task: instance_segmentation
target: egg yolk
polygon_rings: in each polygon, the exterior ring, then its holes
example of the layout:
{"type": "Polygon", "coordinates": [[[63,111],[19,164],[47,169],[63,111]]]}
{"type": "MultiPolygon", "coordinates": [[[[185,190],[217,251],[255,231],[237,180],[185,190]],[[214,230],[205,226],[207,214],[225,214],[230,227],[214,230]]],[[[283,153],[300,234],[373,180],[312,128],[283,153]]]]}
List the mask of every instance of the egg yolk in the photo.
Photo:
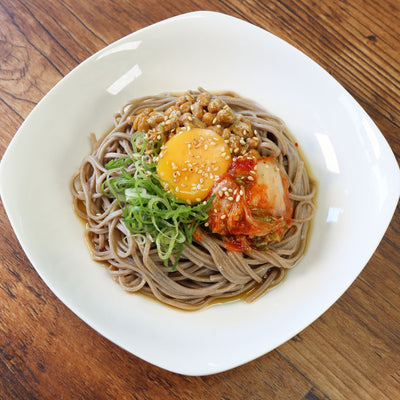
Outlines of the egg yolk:
{"type": "Polygon", "coordinates": [[[158,160],[157,171],[162,181],[164,189],[172,193],[174,189],[176,197],[189,203],[199,202],[205,199],[208,194],[219,177],[227,171],[231,161],[231,154],[228,146],[222,138],[214,131],[210,129],[193,128],[189,130],[182,130],[174,136],[163,146],[158,160]]]}

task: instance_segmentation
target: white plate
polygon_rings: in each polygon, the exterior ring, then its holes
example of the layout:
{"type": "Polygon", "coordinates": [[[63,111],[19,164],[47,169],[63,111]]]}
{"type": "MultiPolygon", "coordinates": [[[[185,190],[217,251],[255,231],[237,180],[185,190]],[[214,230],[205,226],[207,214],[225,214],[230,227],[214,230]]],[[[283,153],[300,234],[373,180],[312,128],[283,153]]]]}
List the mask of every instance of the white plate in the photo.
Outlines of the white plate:
{"type": "Polygon", "coordinates": [[[373,122],[349,94],[325,71],[305,55],[277,37],[246,22],[218,13],[196,12],[169,19],[129,35],[95,54],[76,68],[50,91],[27,118],[12,141],[1,163],[0,178],[2,200],[20,243],[39,274],[55,294],[75,313],[98,332],[128,351],[149,362],[171,371],[191,375],[203,375],[224,371],[261,356],[291,338],[315,320],[339,298],[361,271],[377,247],[392,217],[400,192],[399,168],[387,143],[373,122]],[[199,86],[212,90],[229,89],[255,100],[285,120],[299,143],[319,184],[318,207],[306,254],[282,284],[251,305],[240,303],[226,304],[191,313],[177,311],[140,296],[124,293],[100,265],[92,261],[83,239],[83,226],[73,213],[69,188],[70,178],[90,149],[89,132],[101,134],[111,126],[113,115],[128,99],[166,91],[182,91],[199,86]]]}

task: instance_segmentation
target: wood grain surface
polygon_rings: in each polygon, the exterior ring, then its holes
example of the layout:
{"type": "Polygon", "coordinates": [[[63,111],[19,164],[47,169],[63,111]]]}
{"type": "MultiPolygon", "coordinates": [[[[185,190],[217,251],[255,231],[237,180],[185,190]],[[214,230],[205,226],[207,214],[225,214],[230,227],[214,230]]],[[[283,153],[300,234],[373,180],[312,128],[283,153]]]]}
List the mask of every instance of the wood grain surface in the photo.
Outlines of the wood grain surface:
{"type": "MultiPolygon", "coordinates": [[[[202,377],[191,377],[174,374],[153,366],[121,349],[90,328],[57,299],[40,278],[21,249],[2,206],[0,212],[0,399],[141,399],[210,399],[233,400],[251,399],[330,400],[353,399],[373,400],[400,399],[400,219],[399,206],[381,243],[363,271],[345,294],[321,317],[297,336],[273,351],[245,365],[220,374],[202,377]]],[[[114,41],[145,26],[175,15],[196,10],[213,10],[233,15],[262,27],[292,44],[317,62],[345,87],[375,121],[399,160],[400,147],[400,0],[309,0],[222,0],[183,0],[179,2],[168,0],[99,0],[95,2],[78,0],[0,0],[0,152],[1,156],[21,124],[41,98],[65,75],[89,56],[114,41]]]]}

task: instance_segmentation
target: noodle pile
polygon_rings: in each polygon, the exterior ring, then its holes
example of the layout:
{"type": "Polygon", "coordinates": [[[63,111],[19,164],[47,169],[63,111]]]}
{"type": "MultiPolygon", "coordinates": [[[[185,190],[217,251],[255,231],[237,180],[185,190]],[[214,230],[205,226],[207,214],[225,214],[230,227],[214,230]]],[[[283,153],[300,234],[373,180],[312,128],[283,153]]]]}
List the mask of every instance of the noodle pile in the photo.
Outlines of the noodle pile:
{"type": "MultiPolygon", "coordinates": [[[[249,120],[259,139],[258,151],[261,156],[275,155],[286,172],[290,183],[289,196],[293,206],[293,223],[280,242],[270,242],[267,251],[253,250],[247,254],[226,250],[221,239],[203,230],[200,240],[194,240],[191,245],[186,244],[175,269],[165,265],[159,258],[154,243],[148,238],[139,240],[131,235],[122,219],[122,212],[116,200],[103,195],[102,185],[111,172],[104,167],[110,160],[132,154],[131,136],[134,132],[131,124],[127,122],[128,117],[147,107],[162,111],[175,104],[178,96],[167,94],[144,97],[128,102],[114,118],[114,129],[97,142],[92,135],[93,151],[83,161],[71,182],[75,212],[87,222],[85,236],[94,260],[104,263],[115,280],[128,292],[141,292],[171,306],[185,310],[197,310],[209,304],[227,299],[242,297],[249,303],[283,280],[287,270],[293,266],[304,253],[309,226],[315,210],[313,199],[315,192],[315,185],[308,175],[306,168],[284,123],[249,100],[241,98],[231,92],[222,92],[217,95],[210,94],[211,98],[219,97],[234,111],[249,120]]],[[[194,97],[205,90],[189,91],[194,97]]]]}

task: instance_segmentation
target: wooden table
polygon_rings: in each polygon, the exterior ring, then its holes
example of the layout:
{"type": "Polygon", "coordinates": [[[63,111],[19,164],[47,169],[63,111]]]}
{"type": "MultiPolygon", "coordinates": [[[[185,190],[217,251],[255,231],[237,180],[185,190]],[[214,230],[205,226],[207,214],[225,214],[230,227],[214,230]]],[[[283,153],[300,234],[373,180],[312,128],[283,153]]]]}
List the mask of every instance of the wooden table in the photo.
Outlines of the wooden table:
{"type": "MultiPolygon", "coordinates": [[[[344,399],[400,399],[400,214],[398,209],[379,247],[361,274],[346,293],[320,318],[297,336],[270,353],[241,367],[214,376],[190,377],[173,374],[146,363],[111,343],[84,323],[56,298],[39,277],[23,252],[1,206],[0,279],[0,399],[225,399],[289,399],[293,400],[344,399]]],[[[177,14],[204,9],[227,13],[263,27],[297,47],[321,65],[351,93],[378,125],[398,158],[400,153],[400,7],[399,0],[324,0],[320,1],[294,0],[242,1],[183,0],[179,2],[152,0],[121,1],[101,0],[94,2],[75,0],[0,0],[0,150],[2,155],[20,125],[40,99],[66,74],[90,55],[117,39],[148,25],[177,14]]]]}

